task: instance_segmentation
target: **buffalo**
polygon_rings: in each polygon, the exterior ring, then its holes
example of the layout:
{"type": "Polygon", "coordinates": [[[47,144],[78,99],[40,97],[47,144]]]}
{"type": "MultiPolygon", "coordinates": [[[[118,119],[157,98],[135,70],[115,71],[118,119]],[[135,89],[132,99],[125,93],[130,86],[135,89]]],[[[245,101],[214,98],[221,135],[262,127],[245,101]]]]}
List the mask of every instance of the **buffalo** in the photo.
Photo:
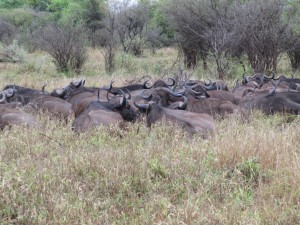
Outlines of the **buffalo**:
{"type": "MultiPolygon", "coordinates": [[[[27,113],[22,112],[17,110],[16,107],[20,106],[20,104],[16,103],[3,103],[5,104],[0,104],[0,128],[2,131],[5,127],[9,127],[13,125],[25,125],[29,127],[38,127],[38,123],[35,118],[31,115],[27,113]]],[[[2,100],[4,99],[0,99],[0,101],[2,100]]]]}
{"type": "Polygon", "coordinates": [[[147,124],[150,128],[154,123],[161,122],[170,122],[182,128],[191,135],[195,134],[199,134],[205,136],[211,132],[215,130],[215,124],[213,118],[207,114],[195,113],[184,110],[175,109],[177,108],[184,109],[187,104],[187,99],[183,102],[181,102],[176,105],[178,107],[172,107],[173,109],[168,108],[160,106],[156,103],[146,104],[138,103],[136,98],[134,104],[142,110],[147,112],[147,124]]]}
{"type": "Polygon", "coordinates": [[[114,124],[121,124],[125,121],[134,121],[138,116],[135,111],[131,109],[130,105],[127,102],[125,94],[120,90],[121,97],[116,96],[108,102],[101,102],[98,93],[98,97],[97,101],[91,101],[86,107],[78,116],[74,121],[72,125],[73,130],[78,133],[86,131],[88,129],[102,125],[106,126],[114,124]]]}

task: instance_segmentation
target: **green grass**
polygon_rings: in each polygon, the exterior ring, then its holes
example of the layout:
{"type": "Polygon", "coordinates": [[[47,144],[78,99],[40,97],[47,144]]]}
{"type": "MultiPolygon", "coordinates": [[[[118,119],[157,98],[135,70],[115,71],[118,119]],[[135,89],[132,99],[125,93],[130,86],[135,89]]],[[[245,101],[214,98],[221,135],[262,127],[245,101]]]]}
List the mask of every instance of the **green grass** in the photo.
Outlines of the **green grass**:
{"type": "MultiPolygon", "coordinates": [[[[197,136],[191,137],[169,125],[156,125],[149,130],[143,122],[128,125],[126,131],[113,127],[107,128],[101,127],[76,136],[71,130],[70,124],[66,125],[39,112],[35,115],[41,124],[40,129],[29,129],[25,127],[14,127],[0,132],[0,224],[163,224],[300,224],[300,194],[300,137],[299,116],[278,115],[266,116],[255,110],[245,122],[239,116],[232,116],[217,122],[216,131],[206,139],[197,136]]],[[[172,65],[177,56],[173,49],[159,50],[156,55],[150,54],[138,59],[129,56],[126,60],[132,60],[136,63],[126,62],[127,67],[136,66],[133,71],[120,68],[111,76],[105,74],[100,54],[92,51],[88,67],[80,77],[86,78],[88,85],[106,85],[111,79],[115,79],[117,84],[122,84],[129,80],[139,79],[143,76],[159,77],[161,73],[153,69],[163,61],[166,68],[172,65]]],[[[37,70],[35,65],[40,54],[30,55],[31,64],[1,64],[1,81],[3,85],[10,83],[35,87],[48,83],[48,90],[65,85],[74,78],[79,78],[56,73],[50,59],[37,70]]]]}

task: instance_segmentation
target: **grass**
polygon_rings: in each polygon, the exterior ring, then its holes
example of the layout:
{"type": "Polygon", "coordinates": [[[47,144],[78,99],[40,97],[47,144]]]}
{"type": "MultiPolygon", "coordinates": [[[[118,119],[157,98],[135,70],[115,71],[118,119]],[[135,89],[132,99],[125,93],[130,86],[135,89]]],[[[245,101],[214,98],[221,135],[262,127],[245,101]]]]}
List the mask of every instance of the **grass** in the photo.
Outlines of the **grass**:
{"type": "MultiPolygon", "coordinates": [[[[255,110],[246,122],[235,116],[217,122],[216,132],[206,139],[196,136],[192,138],[169,125],[158,125],[149,130],[144,123],[129,124],[127,130],[121,130],[115,127],[107,128],[101,127],[79,135],[74,134],[70,128],[70,124],[65,125],[39,112],[35,115],[42,126],[38,129],[29,129],[25,127],[15,127],[0,132],[0,224],[300,224],[300,160],[300,137],[299,116],[280,115],[266,116],[255,110]]],[[[140,69],[149,65],[158,64],[165,57],[166,69],[177,57],[173,49],[161,50],[155,55],[148,54],[145,58],[135,59],[140,64],[131,76],[121,67],[111,76],[104,74],[101,62],[101,55],[91,51],[91,59],[99,59],[86,65],[91,71],[79,77],[86,78],[88,86],[99,84],[105,85],[113,78],[118,85],[143,76],[159,77],[155,70],[140,69]],[[172,61],[169,50],[174,53],[172,61]]],[[[62,76],[54,72],[52,63],[48,60],[39,71],[35,69],[25,70],[27,64],[1,64],[1,84],[13,83],[36,87],[48,82],[48,89],[65,85],[75,77],[62,76]]],[[[32,65],[37,59],[38,55],[29,55],[32,65]]]]}

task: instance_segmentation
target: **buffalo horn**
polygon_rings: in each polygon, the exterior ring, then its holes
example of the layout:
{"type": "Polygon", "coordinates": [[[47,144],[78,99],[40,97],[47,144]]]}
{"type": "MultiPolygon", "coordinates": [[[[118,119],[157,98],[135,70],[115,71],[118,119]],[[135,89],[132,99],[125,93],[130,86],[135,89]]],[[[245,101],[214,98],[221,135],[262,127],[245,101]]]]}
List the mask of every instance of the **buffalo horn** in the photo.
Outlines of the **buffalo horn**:
{"type": "Polygon", "coordinates": [[[168,80],[169,81],[170,79],[171,83],[172,84],[168,84],[166,83],[169,87],[172,86],[174,86],[176,82],[174,78],[169,77],[168,80]]]}
{"type": "Polygon", "coordinates": [[[209,82],[210,82],[208,86],[206,84],[206,89],[209,90],[213,90],[214,86],[212,81],[209,79],[208,78],[209,82]]]}
{"type": "Polygon", "coordinates": [[[183,96],[183,102],[180,102],[178,106],[179,109],[184,109],[182,110],[186,109],[188,102],[188,100],[186,96],[183,96]]]}
{"type": "Polygon", "coordinates": [[[143,87],[145,89],[150,89],[151,88],[151,84],[150,86],[147,85],[151,82],[148,80],[144,82],[143,87]]]}
{"type": "Polygon", "coordinates": [[[42,93],[45,94],[45,88],[47,84],[46,84],[42,86],[42,93]]]}
{"type": "Polygon", "coordinates": [[[275,78],[275,74],[276,73],[272,72],[272,77],[267,77],[264,73],[263,78],[265,80],[273,80],[275,78]]]}
{"type": "Polygon", "coordinates": [[[123,92],[122,97],[120,100],[120,105],[121,107],[125,106],[127,102],[125,93],[121,90],[119,91],[123,92]]]}
{"type": "Polygon", "coordinates": [[[127,99],[130,100],[131,99],[131,95],[130,91],[126,88],[125,89],[128,94],[128,95],[127,99]]]}
{"type": "Polygon", "coordinates": [[[244,84],[248,83],[248,78],[247,80],[246,72],[245,72],[242,77],[243,79],[242,83],[244,84]]]}
{"type": "Polygon", "coordinates": [[[148,90],[144,90],[142,93],[142,98],[148,100],[150,100],[152,96],[152,92],[151,91],[150,95],[146,96],[148,95],[145,95],[145,92],[148,90]]]}
{"type": "Polygon", "coordinates": [[[112,85],[114,82],[115,81],[111,81],[108,87],[104,87],[105,90],[109,90],[108,91],[112,89],[112,85]]]}
{"type": "Polygon", "coordinates": [[[137,100],[137,96],[134,100],[134,104],[137,108],[147,110],[149,108],[149,104],[138,103],[137,100]]]}

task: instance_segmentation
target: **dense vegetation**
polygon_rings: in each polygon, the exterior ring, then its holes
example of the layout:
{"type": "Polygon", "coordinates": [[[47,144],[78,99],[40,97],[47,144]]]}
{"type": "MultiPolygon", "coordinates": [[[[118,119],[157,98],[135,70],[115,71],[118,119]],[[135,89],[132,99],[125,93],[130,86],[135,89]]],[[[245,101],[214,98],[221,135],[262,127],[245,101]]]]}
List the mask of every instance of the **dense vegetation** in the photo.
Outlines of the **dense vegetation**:
{"type": "Polygon", "coordinates": [[[90,46],[98,49],[104,55],[106,71],[110,73],[114,71],[116,64],[116,55],[119,51],[138,57],[142,57],[146,49],[150,49],[154,52],[157,48],[176,45],[184,60],[186,68],[195,68],[201,61],[207,70],[207,61],[212,57],[217,68],[214,72],[219,78],[223,79],[230,74],[232,61],[239,63],[246,72],[255,72],[276,71],[279,59],[284,55],[288,55],[292,69],[296,69],[300,67],[299,50],[300,46],[299,27],[300,10],[296,0],[287,1],[279,0],[260,1],[216,0],[210,0],[200,1],[196,0],[180,1],[176,0],[152,1],[115,1],[93,0],[76,1],[64,0],[34,1],[28,0],[2,0],[0,6],[1,15],[0,20],[0,40],[4,46],[3,54],[9,56],[0,58],[3,61],[10,57],[14,61],[22,59],[15,58],[4,50],[15,41],[29,51],[43,50],[49,53],[53,58],[57,69],[62,72],[72,71],[80,73],[86,60],[86,48],[90,46]]]}
{"type": "MultiPolygon", "coordinates": [[[[101,127],[79,135],[71,131],[70,124],[64,125],[41,112],[32,112],[43,126],[37,130],[24,127],[14,127],[0,132],[0,224],[180,224],[299,224],[300,197],[299,154],[300,145],[299,116],[279,114],[267,116],[255,110],[246,121],[235,115],[216,122],[216,131],[206,139],[195,136],[191,138],[170,124],[158,125],[149,130],[143,123],[130,123],[126,131],[116,128],[101,127]]],[[[299,14],[297,1],[232,1],[227,0],[183,1],[170,0],[160,1],[138,1],[137,5],[97,0],[72,1],[68,0],[2,0],[0,4],[0,81],[3,86],[13,83],[38,89],[45,84],[48,91],[65,85],[75,78],[85,78],[88,86],[103,86],[114,80],[116,86],[176,73],[180,67],[194,79],[224,78],[232,88],[235,79],[240,79],[244,71],[248,72],[276,70],[276,74],[293,75],[299,78],[299,14]]]]}

